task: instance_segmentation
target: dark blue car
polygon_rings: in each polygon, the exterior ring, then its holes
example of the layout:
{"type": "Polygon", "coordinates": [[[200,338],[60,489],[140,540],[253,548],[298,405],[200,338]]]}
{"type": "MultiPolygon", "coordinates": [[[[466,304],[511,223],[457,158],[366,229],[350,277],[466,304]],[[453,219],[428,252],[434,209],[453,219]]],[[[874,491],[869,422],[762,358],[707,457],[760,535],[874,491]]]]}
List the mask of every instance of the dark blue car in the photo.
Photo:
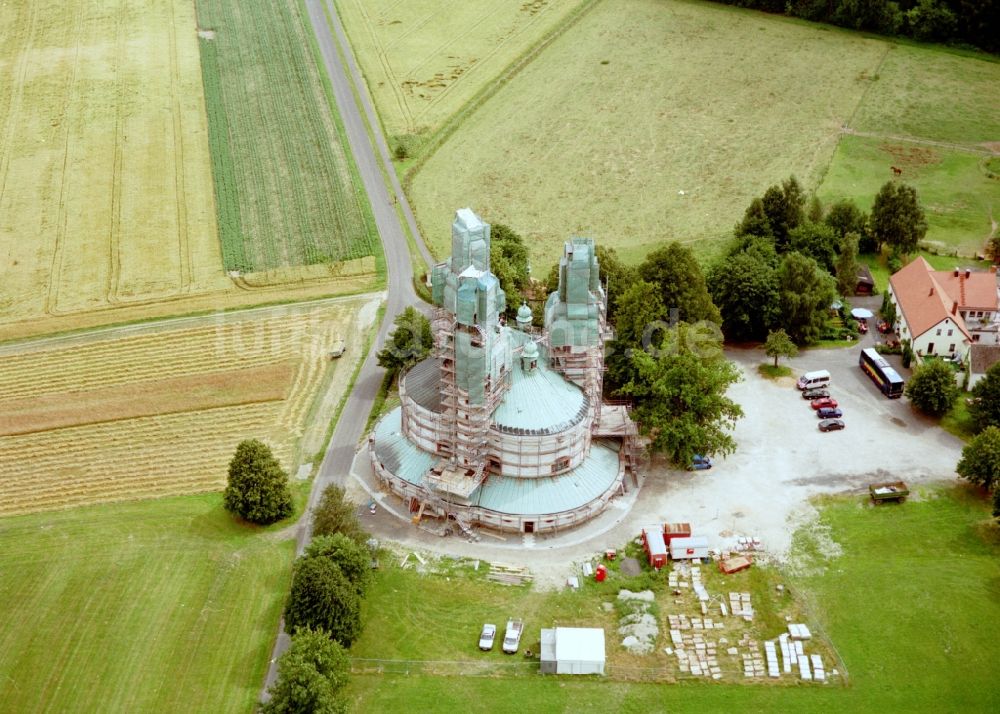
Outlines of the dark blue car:
{"type": "Polygon", "coordinates": [[[821,419],[836,419],[843,416],[841,409],[834,407],[825,407],[817,410],[817,416],[821,419]]]}
{"type": "Polygon", "coordinates": [[[712,462],[710,457],[696,454],[693,458],[691,463],[688,468],[688,470],[706,470],[712,468],[712,462]]]}

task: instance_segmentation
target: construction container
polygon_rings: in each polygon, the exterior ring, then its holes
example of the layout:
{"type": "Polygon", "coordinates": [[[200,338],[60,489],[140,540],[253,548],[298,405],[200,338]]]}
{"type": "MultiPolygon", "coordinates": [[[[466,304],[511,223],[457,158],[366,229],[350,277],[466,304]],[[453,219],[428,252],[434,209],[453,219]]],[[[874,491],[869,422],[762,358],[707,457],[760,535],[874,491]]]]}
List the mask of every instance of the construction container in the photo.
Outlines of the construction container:
{"type": "Polygon", "coordinates": [[[685,538],[675,538],[670,541],[670,557],[674,560],[687,560],[709,558],[709,551],[707,538],[703,537],[689,537],[685,538]]]}
{"type": "Polygon", "coordinates": [[[644,548],[647,554],[650,566],[657,569],[664,567],[667,562],[667,550],[662,531],[659,526],[650,526],[643,529],[642,536],[644,548]]]}
{"type": "Polygon", "coordinates": [[[668,544],[675,538],[687,538],[691,536],[691,527],[689,523],[663,523],[663,533],[665,542],[668,544]]]}

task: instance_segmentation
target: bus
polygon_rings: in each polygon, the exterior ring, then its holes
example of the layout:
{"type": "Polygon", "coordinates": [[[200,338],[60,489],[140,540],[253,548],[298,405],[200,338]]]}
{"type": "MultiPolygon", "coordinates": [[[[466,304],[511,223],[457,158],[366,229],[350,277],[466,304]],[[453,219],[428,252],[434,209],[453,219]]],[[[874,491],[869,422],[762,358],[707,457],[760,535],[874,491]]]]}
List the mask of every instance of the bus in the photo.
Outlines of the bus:
{"type": "Polygon", "coordinates": [[[866,348],[861,351],[859,366],[875,383],[887,398],[899,398],[904,392],[904,380],[874,348],[866,348]]]}

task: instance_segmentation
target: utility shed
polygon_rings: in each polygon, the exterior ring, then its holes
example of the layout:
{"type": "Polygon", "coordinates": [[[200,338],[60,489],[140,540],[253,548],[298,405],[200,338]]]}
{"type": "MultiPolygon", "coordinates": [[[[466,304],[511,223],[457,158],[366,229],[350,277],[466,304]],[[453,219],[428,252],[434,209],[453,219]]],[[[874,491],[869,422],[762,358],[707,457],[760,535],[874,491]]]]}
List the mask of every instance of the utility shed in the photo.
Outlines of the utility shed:
{"type": "Polygon", "coordinates": [[[701,537],[690,537],[686,538],[675,538],[670,541],[670,556],[672,560],[699,559],[709,557],[707,538],[701,537]]]}
{"type": "Polygon", "coordinates": [[[602,628],[554,628],[541,630],[541,657],[540,672],[544,674],[604,674],[605,658],[605,634],[602,628]]]}

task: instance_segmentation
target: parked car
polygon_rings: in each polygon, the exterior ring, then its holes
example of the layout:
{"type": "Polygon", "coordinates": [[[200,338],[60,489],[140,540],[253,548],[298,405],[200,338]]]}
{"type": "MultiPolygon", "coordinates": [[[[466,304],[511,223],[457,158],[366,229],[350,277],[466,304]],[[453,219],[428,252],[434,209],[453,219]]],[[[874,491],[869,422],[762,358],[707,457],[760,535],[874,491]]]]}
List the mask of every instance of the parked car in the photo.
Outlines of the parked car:
{"type": "Polygon", "coordinates": [[[812,408],[816,410],[823,408],[835,408],[839,405],[837,401],[830,397],[823,397],[813,400],[811,403],[812,408]]]}
{"type": "Polygon", "coordinates": [[[827,389],[813,389],[803,391],[802,395],[804,399],[811,400],[822,398],[827,398],[831,395],[827,389]]]}
{"type": "Polygon", "coordinates": [[[833,407],[824,407],[817,410],[817,416],[821,419],[836,419],[843,416],[843,412],[839,408],[833,407]]]}
{"type": "Polygon", "coordinates": [[[819,422],[818,426],[819,430],[824,432],[844,429],[845,425],[843,421],[839,419],[826,419],[819,422]]]}
{"type": "Polygon", "coordinates": [[[688,466],[688,470],[704,470],[711,469],[713,464],[710,458],[711,457],[695,454],[690,465],[688,466]]]}
{"type": "Polygon", "coordinates": [[[479,648],[483,651],[488,651],[492,650],[494,643],[497,627],[493,624],[484,624],[479,641],[479,648]]]}

